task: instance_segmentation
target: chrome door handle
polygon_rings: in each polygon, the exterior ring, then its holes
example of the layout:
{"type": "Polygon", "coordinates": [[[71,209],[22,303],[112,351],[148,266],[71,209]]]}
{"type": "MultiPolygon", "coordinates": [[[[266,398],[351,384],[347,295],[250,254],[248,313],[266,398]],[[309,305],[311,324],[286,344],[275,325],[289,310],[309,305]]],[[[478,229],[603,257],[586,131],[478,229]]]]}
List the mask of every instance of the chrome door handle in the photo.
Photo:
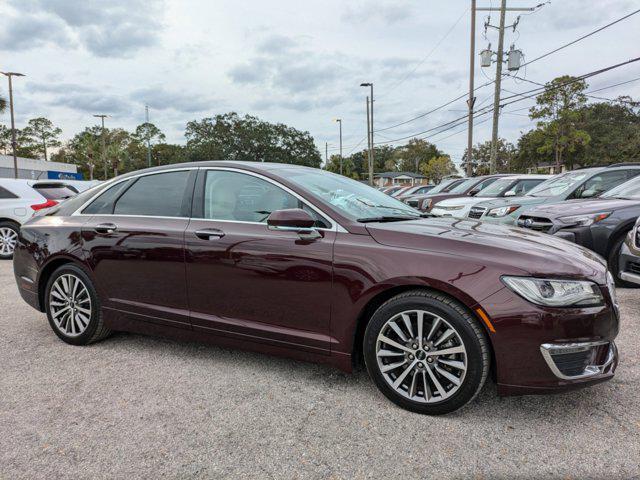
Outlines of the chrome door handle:
{"type": "Polygon", "coordinates": [[[194,232],[197,237],[206,240],[210,240],[224,237],[225,233],[218,229],[201,229],[203,230],[198,230],[194,232]]]}
{"type": "Polygon", "coordinates": [[[109,234],[114,232],[117,230],[117,226],[115,224],[111,223],[105,223],[103,224],[95,225],[94,230],[99,233],[109,234]]]}

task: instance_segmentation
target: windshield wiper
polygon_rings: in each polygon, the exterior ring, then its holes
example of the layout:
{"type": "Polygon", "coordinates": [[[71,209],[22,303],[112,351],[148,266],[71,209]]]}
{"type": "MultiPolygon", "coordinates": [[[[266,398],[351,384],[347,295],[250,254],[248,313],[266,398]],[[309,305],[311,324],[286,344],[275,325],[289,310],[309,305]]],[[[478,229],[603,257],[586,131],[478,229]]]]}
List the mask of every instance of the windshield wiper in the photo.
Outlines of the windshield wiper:
{"type": "Polygon", "coordinates": [[[377,217],[369,217],[357,219],[357,221],[361,223],[380,222],[389,222],[409,220],[414,220],[420,218],[419,216],[379,216],[377,217]]]}

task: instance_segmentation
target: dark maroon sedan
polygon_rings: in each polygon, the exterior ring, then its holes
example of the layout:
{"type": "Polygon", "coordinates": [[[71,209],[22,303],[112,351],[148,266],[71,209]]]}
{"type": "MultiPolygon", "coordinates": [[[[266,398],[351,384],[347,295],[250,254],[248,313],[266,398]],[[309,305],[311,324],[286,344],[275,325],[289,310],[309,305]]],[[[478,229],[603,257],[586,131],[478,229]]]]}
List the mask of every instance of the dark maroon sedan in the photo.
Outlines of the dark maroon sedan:
{"type": "Polygon", "coordinates": [[[492,370],[501,395],[555,392],[611,379],[617,364],[618,311],[612,280],[601,258],[581,247],[542,234],[468,220],[422,219],[418,211],[366,185],[317,169],[270,163],[203,162],[160,167],[124,175],[73,198],[26,223],[21,229],[13,266],[22,298],[46,315],[53,330],[64,342],[81,346],[105,338],[113,331],[131,331],[198,340],[325,363],[350,372],[355,359],[362,357],[373,380],[385,395],[400,406],[419,413],[440,414],[455,410],[474,398],[492,370]]]}

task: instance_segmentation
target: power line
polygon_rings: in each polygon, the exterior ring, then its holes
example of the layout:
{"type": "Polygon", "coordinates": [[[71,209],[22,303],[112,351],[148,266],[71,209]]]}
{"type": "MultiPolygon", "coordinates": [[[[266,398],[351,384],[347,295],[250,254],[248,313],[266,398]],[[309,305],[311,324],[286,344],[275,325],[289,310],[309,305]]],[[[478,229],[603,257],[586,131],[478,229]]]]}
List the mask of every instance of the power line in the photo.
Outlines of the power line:
{"type": "Polygon", "coordinates": [[[467,8],[458,18],[445,34],[421,61],[406,75],[385,92],[383,95],[378,95],[378,100],[387,96],[400,85],[416,72],[418,68],[424,64],[446,39],[466,14],[470,10],[467,8]]]}
{"type": "Polygon", "coordinates": [[[612,22],[582,36],[551,51],[537,57],[529,61],[520,66],[523,67],[551,55],[572,45],[612,26],[640,12],[640,9],[638,9],[622,17],[617,19],[612,22]]]}

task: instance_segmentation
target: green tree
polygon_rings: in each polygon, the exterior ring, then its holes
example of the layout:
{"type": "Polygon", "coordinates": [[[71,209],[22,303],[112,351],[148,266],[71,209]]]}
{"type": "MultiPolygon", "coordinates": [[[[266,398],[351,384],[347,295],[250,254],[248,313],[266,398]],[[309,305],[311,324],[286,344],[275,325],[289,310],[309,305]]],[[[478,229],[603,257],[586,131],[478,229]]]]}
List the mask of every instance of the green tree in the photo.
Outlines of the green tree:
{"type": "Polygon", "coordinates": [[[59,137],[63,131],[59,128],[54,126],[52,122],[48,119],[43,117],[40,117],[29,120],[27,125],[22,131],[25,145],[31,148],[36,155],[42,155],[46,162],[48,159],[48,148],[62,146],[59,137]]]}
{"type": "Polygon", "coordinates": [[[586,104],[587,98],[584,92],[588,86],[584,80],[578,80],[574,77],[565,75],[554,79],[545,85],[545,91],[536,97],[536,105],[530,109],[530,118],[538,121],[537,126],[545,133],[545,141],[539,149],[540,153],[548,153],[552,151],[558,171],[565,160],[565,154],[573,153],[580,147],[588,144],[591,139],[588,133],[578,127],[581,119],[581,110],[586,104]]]}
{"type": "MultiPolygon", "coordinates": [[[[484,141],[486,142],[476,144],[472,150],[472,170],[474,176],[481,175],[487,175],[490,171],[490,163],[491,141],[484,141]]],[[[498,172],[506,173],[512,170],[511,164],[516,154],[516,149],[513,144],[509,143],[505,139],[499,138],[498,143],[496,163],[496,168],[498,172]]],[[[467,150],[465,149],[462,160],[462,164],[466,166],[467,160],[467,150]]]]}
{"type": "Polygon", "coordinates": [[[405,145],[397,148],[394,155],[397,162],[399,171],[405,171],[417,173],[421,171],[421,166],[429,162],[429,160],[435,157],[439,157],[445,155],[436,146],[423,139],[413,138],[405,145]]]}
{"type": "Polygon", "coordinates": [[[241,117],[234,112],[202,119],[203,120],[189,122],[186,127],[187,149],[188,158],[193,161],[204,160],[234,160],[278,162],[320,167],[321,157],[310,134],[282,124],[272,124],[248,115],[241,117]]]}
{"type": "Polygon", "coordinates": [[[7,104],[7,102],[5,98],[4,97],[0,97],[0,113],[2,113],[6,110],[7,104]]]}
{"type": "Polygon", "coordinates": [[[11,129],[3,125],[0,125],[0,151],[5,155],[11,152],[11,145],[12,138],[11,133],[11,129]]]}
{"type": "Polygon", "coordinates": [[[426,176],[433,182],[437,184],[445,177],[457,173],[457,169],[451,159],[448,155],[441,155],[443,156],[433,157],[427,162],[422,164],[421,169],[422,173],[426,176]]]}

